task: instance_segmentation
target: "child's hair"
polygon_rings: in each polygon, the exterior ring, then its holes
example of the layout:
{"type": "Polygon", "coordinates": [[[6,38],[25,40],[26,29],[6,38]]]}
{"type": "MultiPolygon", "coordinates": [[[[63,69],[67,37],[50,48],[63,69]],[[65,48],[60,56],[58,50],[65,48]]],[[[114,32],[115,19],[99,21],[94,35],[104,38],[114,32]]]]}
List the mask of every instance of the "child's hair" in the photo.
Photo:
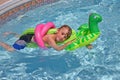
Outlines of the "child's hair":
{"type": "Polygon", "coordinates": [[[59,29],[64,28],[68,28],[67,40],[71,35],[72,33],[72,28],[71,30],[70,26],[66,25],[62,25],[59,29]]]}

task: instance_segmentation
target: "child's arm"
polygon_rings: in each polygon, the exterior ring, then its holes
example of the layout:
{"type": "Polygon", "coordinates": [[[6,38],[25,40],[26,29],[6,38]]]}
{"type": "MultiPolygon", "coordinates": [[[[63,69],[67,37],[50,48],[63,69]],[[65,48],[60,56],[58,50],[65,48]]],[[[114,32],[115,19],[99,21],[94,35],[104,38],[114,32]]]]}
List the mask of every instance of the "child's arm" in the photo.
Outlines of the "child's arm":
{"type": "Polygon", "coordinates": [[[60,45],[60,46],[56,44],[56,42],[51,38],[47,39],[49,40],[48,43],[49,45],[58,51],[62,50],[67,46],[72,43],[75,39],[72,40],[68,42],[63,45],[60,45]]]}

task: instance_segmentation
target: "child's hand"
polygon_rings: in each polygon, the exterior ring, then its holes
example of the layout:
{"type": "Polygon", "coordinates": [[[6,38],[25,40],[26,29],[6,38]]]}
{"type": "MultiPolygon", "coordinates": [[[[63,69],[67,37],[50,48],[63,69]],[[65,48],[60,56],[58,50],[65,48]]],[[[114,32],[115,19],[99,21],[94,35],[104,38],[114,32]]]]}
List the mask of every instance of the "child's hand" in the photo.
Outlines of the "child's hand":
{"type": "Polygon", "coordinates": [[[92,49],[93,48],[92,44],[89,44],[85,46],[89,49],[92,49]]]}

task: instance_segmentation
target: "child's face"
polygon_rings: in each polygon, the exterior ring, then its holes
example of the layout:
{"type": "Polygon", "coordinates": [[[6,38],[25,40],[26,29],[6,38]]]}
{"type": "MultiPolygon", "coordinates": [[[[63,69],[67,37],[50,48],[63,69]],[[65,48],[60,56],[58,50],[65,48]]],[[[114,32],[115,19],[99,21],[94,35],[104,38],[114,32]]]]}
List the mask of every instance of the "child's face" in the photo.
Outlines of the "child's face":
{"type": "Polygon", "coordinates": [[[56,35],[56,41],[61,42],[67,39],[68,31],[69,31],[68,28],[62,27],[64,28],[58,29],[58,31],[56,35]]]}

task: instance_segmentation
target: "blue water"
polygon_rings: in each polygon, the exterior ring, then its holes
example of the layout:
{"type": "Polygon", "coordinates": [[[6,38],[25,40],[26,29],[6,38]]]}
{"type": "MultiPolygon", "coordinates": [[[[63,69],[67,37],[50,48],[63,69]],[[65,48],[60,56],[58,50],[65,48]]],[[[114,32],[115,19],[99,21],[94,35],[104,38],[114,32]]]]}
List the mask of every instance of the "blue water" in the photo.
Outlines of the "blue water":
{"type": "Polygon", "coordinates": [[[61,51],[57,51],[52,48],[45,50],[38,48],[24,48],[26,49],[20,51],[16,51],[12,53],[5,50],[1,47],[0,48],[0,80],[119,80],[120,78],[120,25],[120,0],[58,0],[60,1],[51,4],[45,5],[42,6],[29,11],[24,14],[19,15],[19,16],[14,19],[12,19],[4,24],[0,26],[0,33],[1,37],[0,40],[5,42],[11,45],[18,39],[12,35],[11,35],[7,37],[2,36],[4,32],[8,31],[12,31],[17,33],[20,34],[25,30],[30,27],[34,27],[39,23],[45,23],[49,21],[50,21],[54,22],[57,27],[59,27],[64,24],[67,24],[76,30],[81,24],[89,22],[88,21],[88,17],[90,13],[95,12],[100,14],[103,18],[103,20],[99,25],[100,30],[102,34],[101,35],[96,41],[92,43],[94,48],[91,50],[89,50],[85,47],[80,48],[71,52],[63,50],[61,51]]]}

